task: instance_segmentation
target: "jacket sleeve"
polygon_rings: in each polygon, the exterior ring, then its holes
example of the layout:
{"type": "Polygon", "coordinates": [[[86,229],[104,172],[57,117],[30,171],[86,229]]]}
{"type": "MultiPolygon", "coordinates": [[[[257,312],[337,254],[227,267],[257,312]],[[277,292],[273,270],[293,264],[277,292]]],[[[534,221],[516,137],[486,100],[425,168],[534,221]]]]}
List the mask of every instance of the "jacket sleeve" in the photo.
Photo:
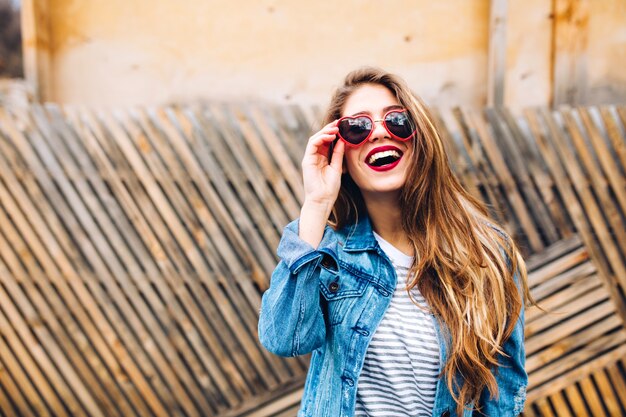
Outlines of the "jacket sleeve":
{"type": "Polygon", "coordinates": [[[325,256],[331,256],[336,263],[337,258],[336,253],[337,241],[335,232],[327,225],[320,245],[316,249],[298,237],[299,220],[295,220],[285,227],[277,252],[280,260],[271,277],[270,286],[263,295],[258,327],[259,340],[268,351],[281,356],[296,356],[308,353],[322,346],[326,336],[326,327],[320,304],[319,280],[320,270],[320,260],[325,256]]]}
{"type": "MultiPolygon", "coordinates": [[[[526,399],[526,391],[528,383],[528,377],[525,367],[526,356],[525,353],[525,337],[524,335],[525,315],[524,303],[522,303],[522,308],[512,334],[504,344],[503,349],[507,356],[499,355],[500,366],[496,374],[496,379],[499,391],[499,395],[492,399],[487,389],[485,389],[480,398],[481,414],[475,413],[476,416],[480,415],[484,415],[492,417],[497,416],[517,416],[523,411],[526,399]]],[[[514,277],[519,289],[520,285],[519,280],[519,274],[517,271],[514,277]]]]}

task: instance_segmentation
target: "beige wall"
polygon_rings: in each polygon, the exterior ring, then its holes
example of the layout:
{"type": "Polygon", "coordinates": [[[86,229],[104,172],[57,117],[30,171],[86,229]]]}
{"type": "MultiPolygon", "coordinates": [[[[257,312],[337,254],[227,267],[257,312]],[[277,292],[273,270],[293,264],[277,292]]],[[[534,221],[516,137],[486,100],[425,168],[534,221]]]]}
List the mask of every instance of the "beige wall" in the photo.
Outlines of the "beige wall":
{"type": "Polygon", "coordinates": [[[588,85],[584,87],[582,102],[600,103],[611,101],[616,97],[621,97],[622,101],[626,103],[626,1],[601,0],[590,2],[589,7],[589,18],[584,22],[587,26],[586,32],[588,33],[587,43],[583,47],[586,53],[586,66],[588,85]]]}
{"type": "MultiPolygon", "coordinates": [[[[467,105],[480,107],[486,103],[490,23],[490,0],[394,0],[383,2],[367,0],[317,1],[242,0],[238,1],[160,0],[47,0],[48,25],[49,79],[50,87],[46,99],[63,103],[98,105],[158,104],[203,99],[233,100],[254,99],[287,102],[326,104],[333,89],[350,69],[363,65],[381,66],[405,77],[413,88],[430,104],[441,106],[467,105]]],[[[625,100],[626,16],[624,0],[491,0],[507,2],[505,104],[513,106],[545,105],[551,102],[558,77],[580,89],[578,100],[597,101],[625,100]],[[578,13],[587,19],[583,29],[575,35],[585,43],[569,55],[554,50],[555,45],[563,49],[571,48],[570,29],[578,24],[566,20],[572,16],[554,15],[555,10],[570,7],[575,3],[578,13]],[[554,33],[561,35],[560,42],[554,42],[554,33]]]]}

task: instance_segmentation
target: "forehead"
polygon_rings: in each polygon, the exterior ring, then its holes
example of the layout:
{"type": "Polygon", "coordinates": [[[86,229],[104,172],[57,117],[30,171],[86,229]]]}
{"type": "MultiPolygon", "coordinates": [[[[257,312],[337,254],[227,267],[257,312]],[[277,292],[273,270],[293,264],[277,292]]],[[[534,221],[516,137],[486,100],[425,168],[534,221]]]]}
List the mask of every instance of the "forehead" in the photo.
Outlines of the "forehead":
{"type": "Polygon", "coordinates": [[[383,86],[378,84],[364,84],[356,89],[348,98],[343,108],[342,116],[351,115],[358,113],[367,113],[373,115],[381,115],[384,108],[401,105],[390,90],[383,86]]]}

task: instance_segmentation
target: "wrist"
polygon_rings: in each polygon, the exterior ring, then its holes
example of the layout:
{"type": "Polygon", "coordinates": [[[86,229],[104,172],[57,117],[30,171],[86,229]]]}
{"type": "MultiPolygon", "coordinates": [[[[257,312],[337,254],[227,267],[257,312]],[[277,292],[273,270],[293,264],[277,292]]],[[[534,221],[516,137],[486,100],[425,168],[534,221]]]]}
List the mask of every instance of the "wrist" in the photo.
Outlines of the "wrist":
{"type": "Polygon", "coordinates": [[[301,211],[299,225],[299,233],[300,238],[309,243],[313,248],[317,248],[323,236],[324,232],[332,206],[330,202],[308,201],[303,204],[301,211]]]}
{"type": "Polygon", "coordinates": [[[333,203],[327,200],[306,199],[306,197],[301,209],[301,214],[306,214],[321,218],[325,223],[328,218],[331,212],[333,205],[333,203]]]}

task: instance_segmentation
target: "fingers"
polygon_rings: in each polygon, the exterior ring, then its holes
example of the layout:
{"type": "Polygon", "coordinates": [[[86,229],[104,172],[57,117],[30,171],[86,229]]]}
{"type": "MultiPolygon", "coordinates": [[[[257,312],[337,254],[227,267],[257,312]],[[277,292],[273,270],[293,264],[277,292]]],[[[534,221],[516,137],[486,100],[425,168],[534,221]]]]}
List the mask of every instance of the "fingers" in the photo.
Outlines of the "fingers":
{"type": "Polygon", "coordinates": [[[330,164],[332,168],[338,171],[342,171],[343,158],[345,151],[345,144],[343,140],[338,140],[334,147],[332,156],[330,164]]]}
{"type": "Polygon", "coordinates": [[[338,132],[337,121],[335,120],[325,126],[319,131],[310,137],[307,147],[306,154],[315,154],[320,153],[320,146],[326,148],[332,140],[335,140],[338,132]]]}

